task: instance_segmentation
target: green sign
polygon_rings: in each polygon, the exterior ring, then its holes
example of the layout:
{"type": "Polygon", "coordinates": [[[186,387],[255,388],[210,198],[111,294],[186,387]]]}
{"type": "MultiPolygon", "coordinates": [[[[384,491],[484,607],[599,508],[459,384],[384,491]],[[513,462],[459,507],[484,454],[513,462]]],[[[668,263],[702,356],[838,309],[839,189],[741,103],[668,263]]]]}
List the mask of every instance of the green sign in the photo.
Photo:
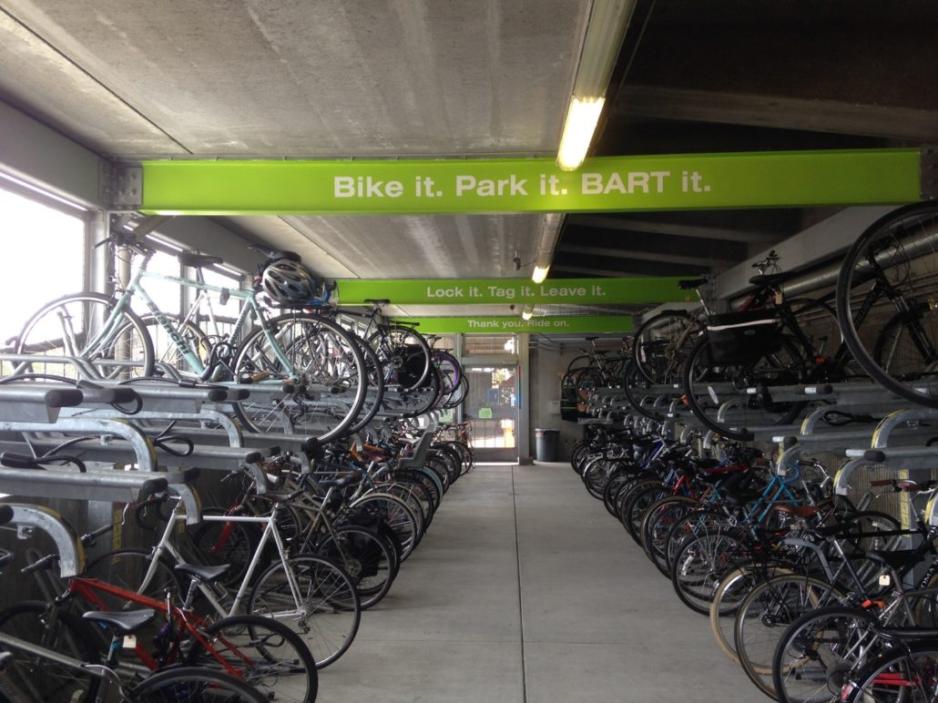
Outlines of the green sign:
{"type": "Polygon", "coordinates": [[[449,334],[466,333],[491,334],[522,333],[559,334],[597,334],[604,333],[625,334],[633,330],[632,316],[614,315],[598,315],[594,316],[566,315],[564,316],[536,316],[526,320],[518,316],[423,317],[419,318],[403,318],[403,322],[418,323],[417,330],[423,334],[449,334]]]}
{"type": "Polygon", "coordinates": [[[918,149],[855,150],[599,157],[587,160],[576,172],[560,171],[552,158],[413,160],[191,160],[145,161],[142,165],[142,207],[144,213],[206,215],[336,213],[346,214],[494,213],[659,210],[747,207],[905,203],[920,200],[920,153],[918,149]]]}
{"type": "Polygon", "coordinates": [[[678,286],[679,277],[586,278],[549,280],[537,285],[529,279],[399,279],[379,280],[345,279],[338,281],[337,296],[340,305],[358,305],[374,299],[388,299],[394,304],[636,304],[689,301],[697,299],[694,292],[681,290],[678,286]]]}

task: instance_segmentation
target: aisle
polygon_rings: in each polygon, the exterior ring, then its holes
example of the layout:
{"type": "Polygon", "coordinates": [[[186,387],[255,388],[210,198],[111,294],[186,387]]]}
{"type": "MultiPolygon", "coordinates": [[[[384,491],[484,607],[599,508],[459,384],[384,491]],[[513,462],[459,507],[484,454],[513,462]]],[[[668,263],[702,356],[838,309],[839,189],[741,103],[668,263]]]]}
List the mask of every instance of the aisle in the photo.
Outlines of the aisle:
{"type": "Polygon", "coordinates": [[[325,703],[376,700],[384,702],[508,702],[546,703],[574,701],[744,703],[764,700],[740,670],[714,648],[706,619],[689,611],[675,599],[670,586],[564,464],[523,467],[481,466],[451,489],[426,539],[403,569],[389,596],[377,609],[364,613],[361,630],[349,653],[320,676],[320,700],[325,703]]]}

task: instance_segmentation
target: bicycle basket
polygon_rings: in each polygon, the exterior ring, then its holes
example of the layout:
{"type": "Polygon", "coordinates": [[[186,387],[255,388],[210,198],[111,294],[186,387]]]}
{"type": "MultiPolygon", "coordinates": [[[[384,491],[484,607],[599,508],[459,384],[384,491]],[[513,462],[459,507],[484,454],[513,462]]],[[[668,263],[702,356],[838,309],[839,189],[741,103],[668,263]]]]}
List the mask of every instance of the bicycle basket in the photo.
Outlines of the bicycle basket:
{"type": "Polygon", "coordinates": [[[755,311],[736,312],[710,316],[707,326],[710,360],[717,364],[741,364],[754,363],[761,358],[778,350],[781,346],[780,321],[770,310],[757,310],[755,311]]]}

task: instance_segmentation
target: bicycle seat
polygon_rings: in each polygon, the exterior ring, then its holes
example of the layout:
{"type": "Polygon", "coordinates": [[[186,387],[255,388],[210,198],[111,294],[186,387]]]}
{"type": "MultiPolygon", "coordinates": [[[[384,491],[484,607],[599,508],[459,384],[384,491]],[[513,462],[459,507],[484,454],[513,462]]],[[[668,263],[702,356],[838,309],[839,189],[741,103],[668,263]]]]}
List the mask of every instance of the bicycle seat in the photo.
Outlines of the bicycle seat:
{"type": "Polygon", "coordinates": [[[794,278],[799,274],[792,271],[779,273],[755,275],[748,280],[750,284],[761,287],[772,287],[783,283],[794,278]]]}
{"type": "Polygon", "coordinates": [[[155,613],[154,609],[142,609],[130,611],[90,611],[83,613],[82,618],[89,621],[109,626],[124,634],[130,634],[139,629],[153,618],[155,613]]]}
{"type": "Polygon", "coordinates": [[[205,565],[198,565],[186,563],[179,563],[174,568],[175,571],[186,575],[194,579],[203,583],[211,583],[219,578],[230,568],[230,564],[222,564],[213,566],[205,565]]]}
{"type": "Polygon", "coordinates": [[[6,524],[10,522],[13,518],[14,512],[12,507],[8,505],[4,504],[0,506],[0,525],[6,524]]]}
{"type": "Polygon", "coordinates": [[[686,290],[695,289],[700,287],[704,285],[708,282],[708,278],[696,278],[694,279],[686,279],[678,281],[678,285],[682,290],[686,290]]]}
{"type": "Polygon", "coordinates": [[[196,268],[225,263],[221,257],[198,254],[190,252],[179,252],[177,257],[181,263],[185,266],[196,268]]]}

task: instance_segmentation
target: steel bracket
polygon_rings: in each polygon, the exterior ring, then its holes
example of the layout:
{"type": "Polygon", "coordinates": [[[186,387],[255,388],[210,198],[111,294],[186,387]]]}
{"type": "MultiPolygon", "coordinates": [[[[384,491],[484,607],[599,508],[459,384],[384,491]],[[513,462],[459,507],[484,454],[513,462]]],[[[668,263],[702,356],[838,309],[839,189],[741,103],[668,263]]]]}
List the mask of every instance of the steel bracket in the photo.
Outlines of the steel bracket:
{"type": "Polygon", "coordinates": [[[938,146],[933,145],[922,147],[920,159],[920,180],[921,198],[924,200],[932,200],[938,198],[938,146]]]}
{"type": "Polygon", "coordinates": [[[102,200],[106,203],[109,210],[114,211],[136,211],[141,207],[143,184],[142,166],[117,162],[102,161],[99,182],[102,200]]]}

